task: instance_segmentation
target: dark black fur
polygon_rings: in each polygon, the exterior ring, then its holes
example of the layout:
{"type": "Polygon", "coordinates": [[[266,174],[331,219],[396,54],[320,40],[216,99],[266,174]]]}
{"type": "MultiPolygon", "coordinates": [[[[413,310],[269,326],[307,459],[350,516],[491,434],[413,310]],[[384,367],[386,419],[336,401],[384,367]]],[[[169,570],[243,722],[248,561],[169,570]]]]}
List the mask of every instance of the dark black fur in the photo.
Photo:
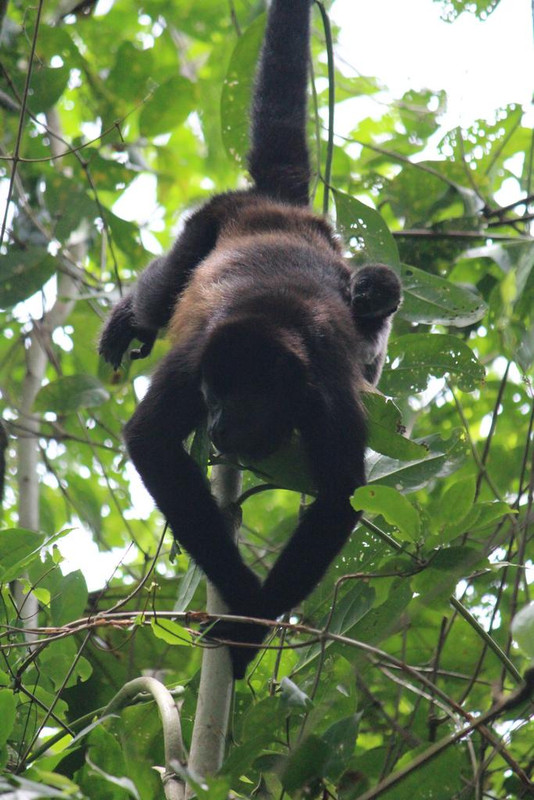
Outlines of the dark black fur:
{"type": "MultiPolygon", "coordinates": [[[[149,353],[159,328],[169,324],[173,346],[154,374],[150,388],[124,431],[129,454],[174,534],[216,586],[232,613],[275,618],[295,606],[311,592],[347,539],[358,517],[348,501],[355,488],[364,484],[365,422],[359,395],[365,380],[376,384],[382,368],[392,315],[400,302],[400,284],[392,270],[377,264],[354,273],[341,256],[340,245],[327,222],[307,209],[310,171],[306,135],[306,100],[309,47],[310,0],[273,0],[259,66],[252,112],[250,170],[254,185],[250,190],[216,196],[192,215],[169,254],[153,261],[130,294],[116,306],[102,334],[99,353],[116,368],[133,338],[143,346],[132,354],[139,358],[149,353]],[[182,444],[193,429],[206,419],[212,440],[222,452],[239,455],[245,462],[275,451],[294,428],[302,432],[318,497],[303,515],[296,530],[263,584],[244,563],[199,469],[182,444]]],[[[217,629],[231,639],[261,643],[266,629],[249,625],[230,625],[217,629]]],[[[256,649],[234,647],[231,652],[235,677],[242,677],[256,649]]]]}

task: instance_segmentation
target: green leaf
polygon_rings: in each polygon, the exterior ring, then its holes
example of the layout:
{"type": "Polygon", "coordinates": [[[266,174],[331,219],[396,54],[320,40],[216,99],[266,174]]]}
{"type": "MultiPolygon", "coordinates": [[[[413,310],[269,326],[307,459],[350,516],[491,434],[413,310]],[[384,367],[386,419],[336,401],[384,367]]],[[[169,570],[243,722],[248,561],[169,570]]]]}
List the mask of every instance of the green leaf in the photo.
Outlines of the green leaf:
{"type": "Polygon", "coordinates": [[[7,529],[0,532],[0,582],[5,583],[12,581],[22,575],[27,567],[34,559],[39,558],[39,554],[45,538],[43,534],[23,529],[7,529]]]}
{"type": "Polygon", "coordinates": [[[249,463],[244,465],[264,481],[279,487],[308,494],[314,494],[316,490],[310,472],[307,455],[300,434],[294,433],[290,441],[286,443],[274,454],[257,462],[249,463]]]}
{"type": "Polygon", "coordinates": [[[98,494],[99,486],[94,483],[74,474],[69,476],[68,483],[71,501],[81,521],[86,524],[97,537],[100,537],[102,530],[102,501],[98,494]]]}
{"type": "Polygon", "coordinates": [[[115,55],[115,62],[106,80],[106,85],[116,95],[129,102],[144,98],[151,80],[155,80],[156,68],[154,62],[154,49],[143,48],[139,45],[127,40],[120,42],[115,55]]]}
{"type": "Polygon", "coordinates": [[[404,319],[410,322],[429,324],[440,324],[449,326],[462,327],[473,324],[482,318],[487,310],[486,304],[476,291],[462,287],[444,279],[411,266],[401,265],[401,274],[404,299],[398,314],[404,319]]]}
{"type": "Polygon", "coordinates": [[[48,68],[41,64],[37,63],[34,67],[32,74],[30,94],[30,103],[34,114],[47,111],[55,105],[67,87],[70,74],[70,68],[65,65],[54,68],[48,68]]]}
{"type": "Polygon", "coordinates": [[[172,620],[160,617],[151,619],[151,628],[155,636],[160,639],[171,645],[188,646],[193,642],[191,634],[182,626],[172,620]]]}
{"type": "Polygon", "coordinates": [[[199,567],[190,558],[186,573],[180,577],[177,595],[174,604],[173,609],[178,612],[184,611],[188,608],[198,586],[203,579],[203,574],[199,567]]]}
{"type": "Polygon", "coordinates": [[[334,195],[335,199],[338,225],[351,251],[357,254],[359,263],[365,264],[374,263],[381,263],[394,267],[400,268],[400,261],[397,246],[394,239],[381,215],[376,211],[358,200],[342,192],[335,190],[334,195]]]}
{"type": "Polygon", "coordinates": [[[55,272],[57,265],[56,260],[40,248],[29,248],[23,251],[10,248],[6,254],[2,256],[2,266],[0,272],[0,308],[8,308],[30,297],[44,285],[55,272]]]}
{"type": "Polygon", "coordinates": [[[357,488],[352,498],[352,504],[355,509],[382,515],[386,521],[397,528],[403,534],[411,540],[419,539],[421,528],[419,512],[413,506],[408,499],[395,489],[387,486],[374,485],[357,488]]]}
{"type": "Polygon", "coordinates": [[[513,637],[522,651],[530,658],[534,658],[534,603],[532,603],[522,608],[514,617],[511,626],[511,630],[513,637]]]}
{"type": "Polygon", "coordinates": [[[184,77],[177,75],[162,83],[153,93],[143,108],[139,120],[140,133],[144,136],[150,137],[170,131],[182,124],[190,113],[195,109],[195,96],[194,85],[184,77]]]}
{"type": "Polygon", "coordinates": [[[457,200],[457,195],[448,180],[436,174],[433,162],[419,162],[418,164],[405,166],[389,183],[387,187],[387,197],[396,216],[404,219],[406,228],[421,226],[434,219],[436,214],[440,209],[448,207],[457,200]]]}
{"type": "Polygon", "coordinates": [[[366,392],[362,395],[364,404],[368,417],[368,446],[378,452],[403,461],[409,461],[427,457],[427,452],[425,446],[410,440],[403,436],[400,411],[393,401],[377,392],[366,392]]]}
{"type": "Polygon", "coordinates": [[[266,20],[265,15],[260,15],[248,28],[238,40],[232,55],[222,91],[221,100],[221,113],[222,135],[223,142],[229,156],[239,164],[243,163],[248,152],[249,140],[249,111],[258,55],[263,37],[266,20]]]}
{"type": "Polygon", "coordinates": [[[413,587],[420,596],[419,601],[430,609],[439,601],[446,601],[454,590],[459,580],[469,574],[473,568],[487,565],[487,560],[483,554],[475,549],[466,545],[461,545],[442,548],[434,553],[429,565],[412,579],[413,587]]]}
{"type": "Polygon", "coordinates": [[[485,370],[469,347],[461,340],[455,336],[436,334],[409,334],[401,337],[390,343],[389,351],[390,367],[382,374],[381,387],[386,394],[391,394],[420,392],[426,389],[430,377],[442,378],[448,375],[462,391],[470,392],[479,387],[484,378],[485,370]]]}
{"type": "Polygon", "coordinates": [[[476,481],[474,477],[469,477],[458,481],[447,487],[441,498],[437,511],[437,516],[436,520],[437,524],[446,526],[450,521],[452,515],[456,524],[465,518],[472,507],[475,500],[476,485],[476,481]]]}
{"type": "Polygon", "coordinates": [[[89,197],[83,185],[71,180],[56,171],[46,175],[46,187],[44,195],[47,209],[54,222],[54,235],[61,240],[65,240],[74,231],[78,230],[84,221],[92,222],[99,214],[99,210],[95,201],[89,197]]]}
{"type": "Polygon", "coordinates": [[[282,784],[285,790],[290,793],[303,788],[315,779],[323,777],[325,767],[331,756],[331,747],[321,738],[311,734],[291,752],[284,766],[281,778],[282,784]]]}
{"type": "MultiPolygon", "coordinates": [[[[413,594],[410,582],[405,579],[394,579],[386,600],[379,606],[370,610],[361,620],[348,631],[347,635],[354,639],[375,645],[387,638],[402,627],[402,619],[403,613],[412,600],[413,594]]],[[[338,648],[337,642],[334,647],[338,648]]]]}
{"type": "Polygon", "coordinates": [[[0,689],[0,720],[3,722],[0,726],[0,747],[3,748],[9,738],[15,723],[17,703],[14,693],[8,689],[0,689]]]}
{"type": "Polygon", "coordinates": [[[87,605],[88,595],[87,585],[83,574],[80,570],[76,570],[63,577],[60,583],[60,587],[61,591],[52,596],[50,607],[52,619],[55,625],[60,626],[68,622],[79,618],[83,615],[87,605]]]}
{"type": "Polygon", "coordinates": [[[326,764],[324,773],[327,778],[334,781],[338,780],[346,769],[354,750],[360,722],[362,714],[353,714],[342,719],[338,720],[328,728],[322,736],[323,741],[327,744],[330,753],[330,757],[326,764]]]}
{"type": "Polygon", "coordinates": [[[517,511],[508,504],[501,501],[487,501],[489,502],[477,503],[474,508],[478,511],[476,519],[470,527],[470,530],[481,530],[491,525],[504,516],[508,514],[517,514],[517,511]]]}
{"type": "MultiPolygon", "coordinates": [[[[329,607],[327,614],[319,621],[317,626],[320,630],[328,624],[328,631],[335,634],[345,634],[371,610],[376,598],[375,589],[361,581],[353,582],[349,590],[337,602],[331,615],[329,607]]],[[[333,647],[335,643],[331,640],[325,643],[315,642],[308,647],[299,649],[300,656],[296,669],[300,670],[323,652],[324,647],[328,648],[333,647]]],[[[331,605],[330,598],[327,605],[331,605]]]]}
{"type": "Polygon", "coordinates": [[[59,378],[43,387],[36,396],[35,409],[42,412],[54,412],[58,414],[66,414],[78,411],[79,409],[103,405],[109,398],[109,394],[98,379],[90,375],[73,375],[59,378]]]}
{"type": "Polygon", "coordinates": [[[91,770],[92,770],[105,781],[113,786],[118,787],[136,800],[142,800],[133,781],[127,777],[121,777],[110,774],[91,761],[90,757],[86,756],[87,763],[91,770]]]}
{"type": "Polygon", "coordinates": [[[418,490],[437,477],[442,477],[454,472],[465,459],[467,454],[467,445],[464,431],[460,428],[452,431],[449,439],[444,439],[437,434],[425,438],[423,443],[428,453],[426,458],[407,463],[402,462],[380,454],[370,453],[366,461],[368,482],[373,483],[377,482],[394,487],[404,492],[418,490]]]}

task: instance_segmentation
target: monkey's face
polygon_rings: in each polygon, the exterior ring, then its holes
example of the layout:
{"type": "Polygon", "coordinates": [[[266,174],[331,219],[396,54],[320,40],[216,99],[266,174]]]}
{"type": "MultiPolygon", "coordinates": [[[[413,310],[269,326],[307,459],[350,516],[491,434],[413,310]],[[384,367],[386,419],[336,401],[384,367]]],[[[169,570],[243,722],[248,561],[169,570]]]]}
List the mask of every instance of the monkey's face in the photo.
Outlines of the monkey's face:
{"type": "Polygon", "coordinates": [[[266,386],[252,386],[249,382],[220,394],[205,380],[202,386],[202,390],[207,409],[208,434],[215,447],[222,453],[236,455],[246,460],[259,460],[275,452],[290,435],[296,423],[296,416],[293,403],[289,402],[288,394],[280,383],[266,386]]]}
{"type": "Polygon", "coordinates": [[[226,331],[207,348],[202,364],[202,377],[201,388],[207,411],[208,434],[219,452],[240,456],[245,460],[258,460],[274,453],[290,435],[297,424],[298,410],[304,398],[304,371],[295,356],[262,334],[241,331],[239,338],[226,331]]]}

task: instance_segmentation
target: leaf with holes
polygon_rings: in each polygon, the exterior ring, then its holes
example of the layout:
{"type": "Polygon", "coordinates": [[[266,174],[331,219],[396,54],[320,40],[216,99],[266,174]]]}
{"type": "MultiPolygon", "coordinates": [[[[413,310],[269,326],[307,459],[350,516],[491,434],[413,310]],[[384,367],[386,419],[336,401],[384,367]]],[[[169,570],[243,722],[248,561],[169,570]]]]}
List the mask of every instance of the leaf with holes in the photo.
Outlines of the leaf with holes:
{"type": "Polygon", "coordinates": [[[426,389],[430,377],[441,378],[448,376],[463,391],[469,392],[477,389],[484,380],[485,370],[469,347],[460,339],[450,335],[411,334],[400,337],[391,343],[389,348],[390,368],[384,371],[381,382],[381,387],[385,393],[393,396],[405,392],[420,392],[426,389]]]}
{"type": "Polygon", "coordinates": [[[382,263],[395,267],[400,267],[400,261],[396,243],[383,218],[377,211],[343,192],[334,191],[338,224],[350,249],[357,255],[361,255],[363,250],[363,259],[359,258],[358,262],[364,264],[373,263],[382,263]]]}
{"type": "Polygon", "coordinates": [[[429,324],[439,324],[457,327],[462,327],[473,324],[481,319],[487,311],[487,306],[481,297],[475,290],[457,285],[449,281],[411,266],[401,265],[401,278],[403,286],[403,301],[399,314],[404,319],[410,322],[429,324]]]}

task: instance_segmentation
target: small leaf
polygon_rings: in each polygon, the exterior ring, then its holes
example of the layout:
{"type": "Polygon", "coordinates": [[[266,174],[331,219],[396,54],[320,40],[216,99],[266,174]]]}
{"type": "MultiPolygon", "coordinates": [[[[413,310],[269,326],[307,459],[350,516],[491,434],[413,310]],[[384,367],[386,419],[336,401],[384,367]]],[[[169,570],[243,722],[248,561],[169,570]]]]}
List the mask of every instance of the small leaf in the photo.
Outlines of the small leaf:
{"type": "Polygon", "coordinates": [[[382,515],[386,521],[397,528],[403,534],[412,540],[417,539],[420,534],[421,526],[419,513],[407,499],[395,489],[386,486],[375,485],[361,487],[353,494],[352,504],[355,509],[382,515]]]}
{"type": "Polygon", "coordinates": [[[513,637],[522,651],[530,658],[534,658],[534,602],[521,609],[515,616],[511,624],[511,630],[513,637]]]}
{"type": "Polygon", "coordinates": [[[48,68],[37,61],[33,69],[30,94],[33,113],[38,113],[46,111],[55,105],[67,87],[70,74],[70,68],[65,65],[54,68],[48,68]]]}
{"type": "Polygon", "coordinates": [[[326,764],[325,771],[325,776],[335,781],[339,779],[346,768],[353,753],[360,722],[362,714],[352,714],[351,716],[338,720],[327,729],[322,737],[328,746],[331,754],[330,758],[326,764]]]}
{"type": "Polygon", "coordinates": [[[376,392],[365,392],[362,396],[364,404],[368,417],[368,446],[378,452],[403,461],[410,461],[423,458],[428,454],[424,445],[411,441],[401,434],[401,415],[399,409],[392,400],[376,392]]]}
{"type": "Polygon", "coordinates": [[[91,761],[89,755],[87,755],[86,760],[89,767],[99,776],[112,785],[119,788],[136,800],[142,800],[133,781],[127,777],[121,777],[110,774],[91,761]]]}
{"type": "Polygon", "coordinates": [[[83,408],[101,405],[109,399],[109,395],[107,391],[98,379],[89,375],[74,375],[60,378],[44,386],[37,395],[35,403],[35,409],[42,412],[49,411],[61,414],[71,413],[83,408]]]}
{"type": "Polygon", "coordinates": [[[60,585],[61,591],[52,596],[50,609],[53,623],[58,626],[65,624],[69,621],[76,619],[82,616],[87,605],[88,593],[87,586],[84,575],[79,569],[70,573],[63,578],[60,585]]]}
{"type": "Polygon", "coordinates": [[[156,618],[151,620],[151,627],[153,632],[156,637],[163,640],[168,644],[173,645],[187,646],[192,644],[192,639],[191,635],[187,630],[177,623],[171,620],[164,618],[156,618]]]}
{"type": "Polygon", "coordinates": [[[478,512],[476,520],[470,528],[472,530],[480,530],[492,524],[507,514],[517,514],[518,512],[506,503],[501,501],[487,501],[489,502],[478,503],[475,507],[478,512]]]}
{"type": "Polygon", "coordinates": [[[310,472],[307,454],[300,435],[296,432],[290,440],[272,455],[260,461],[243,465],[252,471],[266,482],[271,483],[279,487],[307,494],[314,494],[316,490],[310,472]]]}

